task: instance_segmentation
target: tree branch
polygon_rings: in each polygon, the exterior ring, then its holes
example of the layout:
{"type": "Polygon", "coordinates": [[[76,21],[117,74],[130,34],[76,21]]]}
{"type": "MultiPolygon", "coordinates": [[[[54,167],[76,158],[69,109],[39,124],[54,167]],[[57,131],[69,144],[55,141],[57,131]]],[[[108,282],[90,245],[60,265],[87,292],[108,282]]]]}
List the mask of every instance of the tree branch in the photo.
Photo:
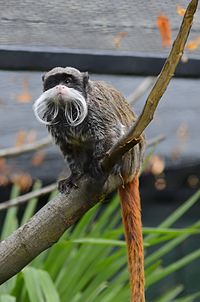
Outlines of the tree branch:
{"type": "Polygon", "coordinates": [[[36,191],[30,192],[20,196],[4,202],[2,203],[0,203],[0,211],[7,209],[11,207],[17,206],[22,204],[33,198],[34,198],[47,194],[51,192],[57,188],[57,184],[55,183],[50,185],[49,185],[40,189],[36,191]]]}
{"type": "MultiPolygon", "coordinates": [[[[47,194],[51,192],[57,188],[57,184],[55,183],[52,184],[47,186],[32,192],[27,193],[20,196],[4,202],[0,203],[0,211],[5,210],[12,207],[19,206],[27,202],[33,198],[39,197],[43,195],[47,194]]],[[[161,135],[147,141],[146,148],[151,147],[161,142],[165,139],[165,136],[161,135]]]]}
{"type": "Polygon", "coordinates": [[[166,137],[164,135],[160,135],[158,136],[148,140],[146,146],[148,148],[154,146],[158,144],[164,140],[165,140],[166,137]]]}
{"type": "Polygon", "coordinates": [[[169,56],[156,83],[149,96],[142,113],[128,134],[119,141],[106,156],[102,163],[105,173],[97,179],[92,179],[85,175],[78,181],[78,189],[72,188],[67,196],[60,194],[46,205],[38,212],[33,216],[31,220],[18,229],[10,236],[0,243],[0,284],[13,276],[39,254],[57,241],[66,229],[76,221],[99,200],[103,190],[103,186],[110,170],[116,162],[122,155],[139,142],[140,136],[153,117],[154,112],[158,104],[159,100],[163,94],[175,70],[177,64],[182,54],[185,43],[191,27],[193,16],[197,7],[198,0],[192,0],[187,9],[180,31],[169,56]]]}
{"type": "Polygon", "coordinates": [[[16,147],[6,148],[2,150],[0,150],[0,158],[7,158],[16,156],[24,154],[30,152],[38,150],[44,148],[48,146],[52,143],[52,141],[50,137],[46,137],[46,138],[40,140],[34,143],[30,144],[23,145],[19,147],[16,147]]]}
{"type": "Polygon", "coordinates": [[[198,0],[192,0],[188,6],[184,17],[178,34],[176,39],[173,44],[171,51],[163,67],[161,72],[154,85],[148,97],[145,105],[141,114],[134,125],[132,126],[130,130],[118,143],[114,145],[106,155],[102,162],[102,166],[104,171],[109,171],[114,165],[128,150],[132,148],[140,141],[140,137],[144,130],[153,119],[154,113],[162,96],[167,88],[168,85],[182,56],[184,48],[192,25],[193,17],[198,5],[198,0]]]}
{"type": "Polygon", "coordinates": [[[72,188],[67,197],[63,194],[59,194],[54,199],[49,202],[26,223],[15,231],[12,235],[0,243],[0,284],[1,284],[16,274],[39,254],[54,244],[64,232],[64,231],[77,221],[87,211],[99,200],[103,187],[103,185],[106,179],[105,176],[97,180],[84,176],[78,183],[78,189],[72,188]]]}
{"type": "MultiPolygon", "coordinates": [[[[0,203],[0,211],[5,210],[12,207],[19,206],[27,202],[33,198],[39,197],[43,195],[47,194],[51,192],[57,188],[57,184],[55,183],[52,184],[47,186],[40,189],[36,191],[27,193],[20,196],[4,202],[0,203]]],[[[150,147],[154,146],[161,142],[165,139],[165,137],[164,135],[160,135],[158,136],[148,140],[146,146],[147,148],[150,147]]]]}
{"type": "Polygon", "coordinates": [[[152,87],[155,82],[156,78],[154,77],[146,77],[127,98],[128,103],[132,106],[137,102],[140,97],[144,95],[145,91],[146,93],[148,89],[152,87]]]}

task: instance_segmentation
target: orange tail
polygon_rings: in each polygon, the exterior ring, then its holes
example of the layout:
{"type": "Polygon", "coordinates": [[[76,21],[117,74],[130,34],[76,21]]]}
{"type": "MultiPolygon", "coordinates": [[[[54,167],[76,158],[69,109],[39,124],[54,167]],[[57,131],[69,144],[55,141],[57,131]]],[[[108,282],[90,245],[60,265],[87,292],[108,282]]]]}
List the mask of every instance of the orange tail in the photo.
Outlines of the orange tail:
{"type": "Polygon", "coordinates": [[[142,233],[141,212],[140,200],[139,187],[139,183],[138,176],[135,176],[133,180],[129,183],[119,189],[119,192],[121,200],[122,215],[125,232],[125,236],[127,244],[128,260],[130,276],[131,294],[131,302],[145,302],[144,289],[144,264],[143,241],[142,233]]]}

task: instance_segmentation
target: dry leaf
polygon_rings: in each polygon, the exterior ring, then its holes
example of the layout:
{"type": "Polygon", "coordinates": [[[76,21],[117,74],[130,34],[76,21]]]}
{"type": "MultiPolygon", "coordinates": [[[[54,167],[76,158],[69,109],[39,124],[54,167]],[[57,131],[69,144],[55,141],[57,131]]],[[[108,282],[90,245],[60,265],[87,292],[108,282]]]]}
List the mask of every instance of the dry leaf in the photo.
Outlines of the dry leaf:
{"type": "Polygon", "coordinates": [[[11,176],[11,182],[18,186],[19,186],[21,191],[28,191],[32,185],[32,178],[30,174],[26,173],[16,173],[11,176]]]}
{"type": "Polygon", "coordinates": [[[30,144],[34,143],[36,140],[37,136],[37,132],[34,130],[33,130],[29,131],[29,133],[27,135],[27,142],[30,144]]]}
{"type": "Polygon", "coordinates": [[[177,136],[181,142],[186,142],[188,138],[189,135],[188,126],[186,123],[182,123],[178,128],[176,132],[177,136]]]}
{"type": "Polygon", "coordinates": [[[15,145],[16,147],[20,147],[20,146],[24,145],[26,138],[27,134],[26,131],[22,130],[21,130],[17,133],[16,137],[16,141],[15,145]]]}
{"type": "Polygon", "coordinates": [[[7,171],[7,166],[6,159],[2,158],[0,160],[0,171],[1,173],[7,171]]]}
{"type": "Polygon", "coordinates": [[[31,161],[33,166],[40,166],[43,162],[45,158],[45,152],[43,151],[37,151],[32,158],[32,159],[31,161]]]}
{"type": "Polygon", "coordinates": [[[5,175],[1,175],[0,173],[0,186],[4,186],[8,185],[9,181],[8,177],[5,175]]]}
{"type": "Polygon", "coordinates": [[[0,97],[0,105],[5,105],[6,104],[5,100],[0,97]]]}
{"type": "Polygon", "coordinates": [[[186,9],[185,9],[179,5],[177,5],[177,13],[181,16],[183,17],[185,15],[186,9]]]}
{"type": "Polygon", "coordinates": [[[171,156],[172,160],[176,160],[180,158],[181,154],[181,148],[179,147],[175,147],[171,152],[171,156]]]}
{"type": "Polygon", "coordinates": [[[159,175],[164,171],[165,167],[165,163],[163,159],[157,155],[152,155],[149,161],[147,170],[150,172],[155,175],[159,175]]]}
{"type": "Polygon", "coordinates": [[[122,39],[128,35],[128,33],[126,32],[119,32],[115,38],[114,37],[114,42],[115,48],[118,48],[116,49],[120,48],[122,39]]]}
{"type": "Polygon", "coordinates": [[[165,189],[167,187],[167,183],[165,178],[161,177],[160,177],[156,179],[155,184],[154,184],[156,189],[160,191],[165,189]]]}
{"type": "Polygon", "coordinates": [[[198,176],[196,175],[190,175],[187,180],[187,182],[189,186],[190,187],[194,189],[197,188],[199,188],[200,184],[200,180],[198,176]]]}
{"type": "Polygon", "coordinates": [[[24,79],[23,84],[22,82],[23,89],[21,94],[17,96],[17,101],[20,103],[27,103],[31,101],[32,99],[32,97],[29,91],[29,87],[27,79],[24,79]]]}
{"type": "Polygon", "coordinates": [[[171,45],[171,29],[169,19],[164,15],[159,15],[157,18],[157,26],[160,32],[161,37],[162,41],[162,45],[165,49],[165,47],[170,47],[171,45]]]}
{"type": "Polygon", "coordinates": [[[186,44],[186,48],[191,52],[195,51],[200,45],[200,36],[198,36],[198,37],[190,41],[186,44]]]}

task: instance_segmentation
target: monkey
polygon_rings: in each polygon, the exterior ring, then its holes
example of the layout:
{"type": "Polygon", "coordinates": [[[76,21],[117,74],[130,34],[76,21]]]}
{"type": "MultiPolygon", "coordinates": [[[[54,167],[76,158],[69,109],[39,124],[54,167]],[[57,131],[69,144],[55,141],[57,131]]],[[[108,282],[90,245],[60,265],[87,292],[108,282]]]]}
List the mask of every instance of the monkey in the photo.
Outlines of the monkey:
{"type": "MultiPolygon", "coordinates": [[[[43,92],[39,98],[34,102],[33,109],[36,117],[41,123],[45,124],[55,143],[59,147],[71,170],[71,175],[66,179],[61,180],[58,184],[60,192],[67,193],[67,189],[71,186],[76,186],[76,181],[84,174],[88,174],[92,177],[97,177],[102,172],[100,162],[108,151],[129,129],[133,125],[137,118],[135,114],[131,109],[125,98],[119,91],[109,84],[102,81],[96,81],[90,80],[87,72],[82,72],[72,67],[55,67],[43,75],[43,92]]],[[[140,142],[125,154],[120,161],[116,163],[108,177],[104,187],[106,194],[114,190],[118,189],[121,201],[121,208],[127,246],[128,262],[130,277],[131,296],[130,302],[145,302],[144,287],[144,260],[140,202],[139,185],[139,172],[144,155],[145,143],[144,135],[142,135],[140,142]]]]}

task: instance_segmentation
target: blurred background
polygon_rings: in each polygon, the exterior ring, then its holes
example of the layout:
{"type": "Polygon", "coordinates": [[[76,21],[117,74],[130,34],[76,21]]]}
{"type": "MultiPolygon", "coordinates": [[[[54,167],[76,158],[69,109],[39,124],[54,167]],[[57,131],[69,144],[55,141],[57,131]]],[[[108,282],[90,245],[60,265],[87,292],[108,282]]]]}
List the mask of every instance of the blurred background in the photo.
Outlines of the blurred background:
{"type": "MultiPolygon", "coordinates": [[[[9,198],[12,183],[19,185],[22,193],[28,192],[37,178],[45,185],[55,182],[59,176],[64,173],[62,157],[58,149],[49,142],[46,129],[34,117],[32,107],[34,101],[42,92],[42,74],[54,66],[72,66],[84,71],[88,71],[92,80],[98,79],[112,84],[128,98],[135,112],[139,115],[156,77],[159,73],[179,29],[188,1],[186,0],[172,1],[168,0],[158,1],[103,0],[99,1],[51,1],[42,0],[38,3],[28,0],[24,1],[2,0],[0,4],[0,23],[1,27],[0,48],[0,151],[9,148],[22,148],[28,144],[36,144],[47,137],[47,147],[35,150],[19,156],[0,156],[0,183],[1,203],[9,198]]],[[[172,80],[158,107],[154,119],[145,132],[148,141],[161,136],[163,140],[147,150],[146,155],[152,154],[141,176],[141,189],[144,226],[156,226],[180,205],[200,187],[200,104],[200,9],[198,8],[192,29],[182,59],[172,80]]],[[[166,283],[151,289],[150,298],[172,284],[177,282],[185,284],[186,294],[199,289],[199,269],[196,262],[169,277],[166,283]]],[[[194,239],[187,240],[166,257],[166,263],[175,260],[200,244],[200,239],[197,235],[194,239]]],[[[183,228],[199,218],[200,207],[197,203],[177,225],[183,228]]]]}

